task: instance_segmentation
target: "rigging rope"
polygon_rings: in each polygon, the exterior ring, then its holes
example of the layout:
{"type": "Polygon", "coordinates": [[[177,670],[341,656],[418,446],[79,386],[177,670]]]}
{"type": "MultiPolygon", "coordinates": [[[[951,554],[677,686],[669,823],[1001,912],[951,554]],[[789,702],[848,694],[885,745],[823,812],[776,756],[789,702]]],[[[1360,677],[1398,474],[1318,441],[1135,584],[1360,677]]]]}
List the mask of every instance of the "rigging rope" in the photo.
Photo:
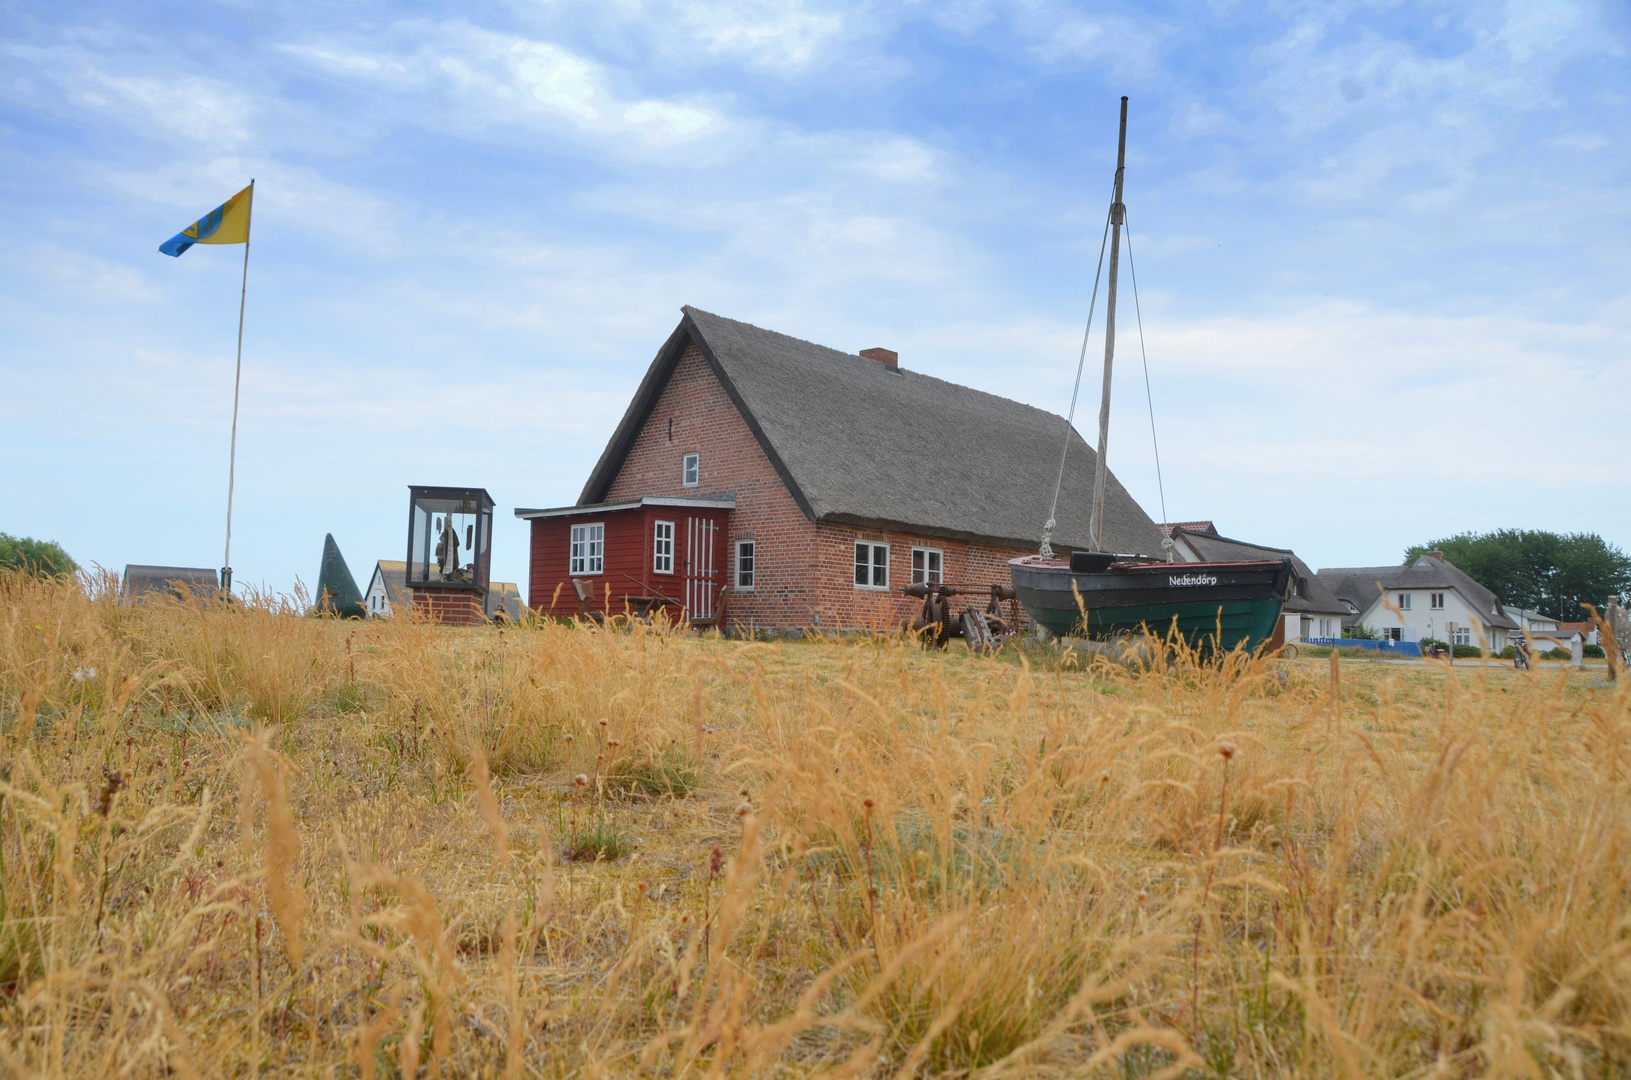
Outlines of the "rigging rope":
{"type": "MultiPolygon", "coordinates": [[[[1130,225],[1124,208],[1123,214],[1126,231],[1129,267],[1135,299],[1135,310],[1138,326],[1148,409],[1150,420],[1163,523],[1168,522],[1155,421],[1142,322],[1132,245],[1130,225]]],[[[1164,537],[1162,548],[1171,549],[1174,544],[1170,537],[1164,537]]]]}
{"type": "Polygon", "coordinates": [[[1051,558],[1054,554],[1051,544],[1051,535],[1057,524],[1056,519],[1057,506],[1073,427],[1073,422],[1091,329],[1110,226],[1111,211],[1107,210],[1104,232],[1101,238],[1101,247],[1087,322],[1084,334],[1070,406],[1067,416],[1060,462],[1048,518],[1044,526],[1038,551],[1041,556],[1051,558]]]}

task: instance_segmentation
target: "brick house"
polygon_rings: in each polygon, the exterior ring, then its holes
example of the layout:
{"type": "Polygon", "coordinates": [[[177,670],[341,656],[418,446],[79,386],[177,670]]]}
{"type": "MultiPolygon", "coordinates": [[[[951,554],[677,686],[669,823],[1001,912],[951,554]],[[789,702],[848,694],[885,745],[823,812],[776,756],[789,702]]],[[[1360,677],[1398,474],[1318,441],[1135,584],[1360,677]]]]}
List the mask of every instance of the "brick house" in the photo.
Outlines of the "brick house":
{"type": "MultiPolygon", "coordinates": [[[[657,354],[574,506],[514,511],[531,525],[528,603],[545,614],[568,615],[580,610],[571,580],[587,584],[596,610],[620,611],[656,596],[684,606],[693,617],[712,615],[721,587],[730,585],[725,620],[734,627],[839,629],[897,625],[920,607],[900,592],[908,583],[937,580],[976,587],[1010,582],[1006,560],[1035,552],[1048,509],[1066,425],[1064,418],[1016,402],[903,369],[888,349],[849,354],[686,307],[681,322],[657,354]]],[[[1053,543],[1059,551],[1086,547],[1095,454],[1073,430],[1053,543]]],[[[1159,555],[1163,538],[1157,526],[1112,475],[1106,498],[1105,544],[1109,550],[1159,555]]]]}

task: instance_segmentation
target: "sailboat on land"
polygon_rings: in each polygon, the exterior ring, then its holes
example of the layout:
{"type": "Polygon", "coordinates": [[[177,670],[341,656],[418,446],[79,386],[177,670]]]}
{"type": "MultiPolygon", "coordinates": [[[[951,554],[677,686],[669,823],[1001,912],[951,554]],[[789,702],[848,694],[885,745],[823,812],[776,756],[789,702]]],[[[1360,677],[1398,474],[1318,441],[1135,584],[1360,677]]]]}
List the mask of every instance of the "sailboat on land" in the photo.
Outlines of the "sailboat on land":
{"type": "Polygon", "coordinates": [[[1195,646],[1226,651],[1239,646],[1255,650],[1273,635],[1293,578],[1291,559],[1193,563],[1162,562],[1142,555],[1123,555],[1104,551],[1102,542],[1107,470],[1106,459],[1114,345],[1120,238],[1125,215],[1123,195],[1128,98],[1122,97],[1114,195],[1109,213],[1110,247],[1103,380],[1093,501],[1089,530],[1090,550],[1057,555],[1050,544],[1065,463],[1063,452],[1053,506],[1038,554],[1009,560],[1011,576],[1019,600],[1034,621],[1054,634],[1106,638],[1140,633],[1176,633],[1195,646]]]}

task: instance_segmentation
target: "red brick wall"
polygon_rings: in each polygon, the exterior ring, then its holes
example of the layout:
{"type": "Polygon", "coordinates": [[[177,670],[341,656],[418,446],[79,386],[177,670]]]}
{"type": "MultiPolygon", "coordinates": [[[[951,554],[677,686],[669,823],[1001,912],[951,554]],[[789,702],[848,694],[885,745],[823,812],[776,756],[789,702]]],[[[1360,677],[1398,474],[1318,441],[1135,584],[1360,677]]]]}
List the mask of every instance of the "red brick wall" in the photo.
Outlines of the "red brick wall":
{"type": "Polygon", "coordinates": [[[755,540],[757,565],[753,593],[733,593],[727,605],[727,619],[776,628],[808,626],[815,605],[816,565],[814,550],[815,528],[795,502],[724,389],[694,345],[687,348],[607,495],[608,502],[648,495],[692,497],[735,495],[724,560],[734,574],[734,543],[738,538],[755,540]],[[682,486],[682,455],[692,452],[700,454],[699,486],[682,486]]]}
{"type": "Polygon", "coordinates": [[[483,597],[481,593],[471,590],[440,589],[419,585],[413,589],[412,601],[415,612],[436,622],[448,625],[481,625],[487,622],[483,609],[483,597]]]}
{"type": "MultiPolygon", "coordinates": [[[[832,524],[822,524],[816,527],[820,579],[823,583],[813,621],[823,627],[847,628],[893,626],[920,613],[922,602],[901,595],[900,588],[911,583],[911,549],[917,546],[942,551],[943,581],[971,589],[967,595],[953,598],[952,611],[959,612],[966,607],[984,608],[989,599],[985,586],[1011,583],[1007,560],[1033,551],[832,524]],[[854,544],[859,541],[889,544],[889,593],[855,587],[854,582],[854,544]]],[[[1022,609],[1017,609],[1022,623],[1027,622],[1022,609]]]]}
{"type": "MultiPolygon", "coordinates": [[[[901,596],[899,589],[910,582],[910,549],[915,545],[943,550],[945,580],[976,585],[1010,582],[1006,560],[1031,551],[811,522],[801,510],[695,345],[687,348],[605,499],[609,502],[649,495],[697,497],[735,495],[737,508],[731,513],[726,560],[733,575],[736,539],[754,539],[757,554],[753,592],[733,593],[726,612],[730,623],[771,628],[800,628],[813,625],[835,629],[896,625],[918,613],[922,603],[901,596]],[[890,587],[888,593],[854,587],[854,543],[859,540],[890,544],[890,587]],[[682,486],[682,455],[692,452],[700,454],[699,485],[682,486]]],[[[548,591],[540,593],[535,546],[533,604],[548,603],[548,591]]],[[[975,606],[984,607],[984,598],[970,598],[975,606]]]]}

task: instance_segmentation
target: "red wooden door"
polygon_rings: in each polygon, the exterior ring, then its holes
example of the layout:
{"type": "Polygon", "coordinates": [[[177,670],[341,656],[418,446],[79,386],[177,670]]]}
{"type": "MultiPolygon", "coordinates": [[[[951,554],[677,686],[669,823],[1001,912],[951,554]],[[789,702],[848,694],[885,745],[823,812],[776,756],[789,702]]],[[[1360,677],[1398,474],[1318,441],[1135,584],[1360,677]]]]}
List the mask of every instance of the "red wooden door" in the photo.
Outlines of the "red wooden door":
{"type": "Polygon", "coordinates": [[[714,518],[705,516],[686,516],[684,523],[684,560],[681,568],[684,586],[684,602],[691,618],[710,618],[713,614],[721,576],[721,527],[714,518]]]}

